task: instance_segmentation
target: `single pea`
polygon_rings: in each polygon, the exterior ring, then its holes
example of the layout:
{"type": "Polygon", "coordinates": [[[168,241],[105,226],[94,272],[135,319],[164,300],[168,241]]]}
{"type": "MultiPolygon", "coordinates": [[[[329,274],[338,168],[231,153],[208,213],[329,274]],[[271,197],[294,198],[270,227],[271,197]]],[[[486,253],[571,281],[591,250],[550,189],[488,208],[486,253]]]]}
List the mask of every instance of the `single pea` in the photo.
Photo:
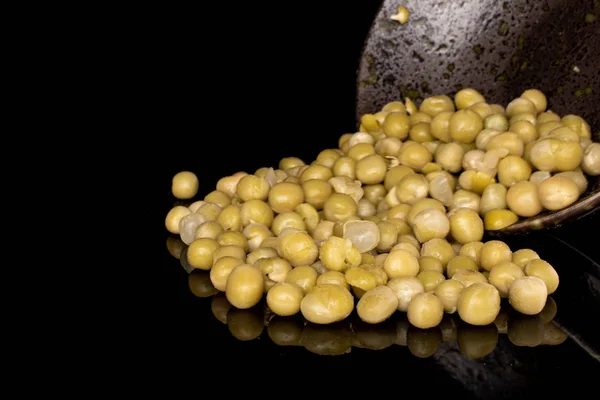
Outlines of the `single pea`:
{"type": "Polygon", "coordinates": [[[419,263],[420,267],[419,272],[428,271],[434,271],[442,273],[444,272],[444,268],[442,265],[441,261],[434,257],[430,256],[419,257],[419,263]]]}
{"type": "Polygon", "coordinates": [[[383,131],[387,137],[394,137],[403,140],[407,138],[409,130],[411,126],[411,122],[409,117],[406,113],[400,112],[392,112],[387,115],[382,126],[383,131]]]}
{"type": "Polygon", "coordinates": [[[272,225],[274,217],[273,209],[264,201],[255,199],[244,202],[241,206],[239,217],[244,226],[254,223],[259,223],[269,227],[272,225]]]}
{"type": "Polygon", "coordinates": [[[320,261],[330,270],[342,272],[349,268],[358,266],[361,260],[360,251],[354,246],[350,240],[334,236],[330,236],[322,245],[318,252],[320,261]]]}
{"type": "Polygon", "coordinates": [[[536,120],[536,125],[540,125],[547,122],[560,122],[561,118],[558,115],[551,111],[547,111],[541,113],[537,115],[536,120]]]}
{"type": "Polygon", "coordinates": [[[227,194],[223,192],[218,190],[214,190],[207,195],[205,196],[204,201],[210,203],[215,204],[222,208],[227,206],[231,204],[232,198],[227,194]]]}
{"type": "Polygon", "coordinates": [[[276,249],[277,248],[269,247],[263,247],[261,242],[261,247],[247,254],[246,259],[246,263],[252,265],[263,259],[276,257],[280,257],[276,249]]]}
{"type": "Polygon", "coordinates": [[[446,237],[450,231],[451,223],[446,214],[437,209],[432,208],[426,209],[420,212],[415,216],[413,228],[414,233],[419,242],[423,243],[435,238],[439,238],[442,239],[446,237]]]}
{"type": "Polygon", "coordinates": [[[438,146],[435,152],[435,159],[436,163],[440,165],[444,169],[452,173],[456,173],[461,170],[463,157],[465,153],[462,147],[457,143],[443,143],[438,146]]]}
{"type": "Polygon", "coordinates": [[[442,142],[451,142],[452,140],[450,133],[450,121],[455,112],[446,111],[440,113],[433,118],[430,124],[430,134],[436,139],[442,142]]]}
{"type": "Polygon", "coordinates": [[[268,197],[268,202],[272,209],[277,213],[282,213],[292,211],[300,204],[304,201],[304,192],[302,186],[295,184],[282,182],[277,184],[271,188],[268,197]]]}
{"type": "Polygon", "coordinates": [[[507,192],[506,197],[506,201],[508,206],[512,212],[521,217],[531,217],[537,215],[542,212],[543,208],[539,197],[537,184],[527,181],[521,181],[511,186],[507,192]]]}
{"type": "Polygon", "coordinates": [[[583,173],[579,171],[567,171],[561,172],[556,174],[556,175],[565,177],[573,181],[577,185],[579,190],[579,194],[582,195],[587,190],[588,184],[587,179],[583,173]]]}
{"type": "Polygon", "coordinates": [[[509,210],[496,209],[486,212],[484,219],[484,226],[486,230],[497,230],[502,229],[513,224],[517,222],[519,218],[514,212],[509,210]]]}
{"type": "Polygon", "coordinates": [[[180,230],[179,228],[181,220],[186,216],[191,214],[191,212],[187,207],[181,206],[175,206],[168,212],[165,221],[165,226],[170,233],[176,234],[180,234],[180,230]]]}
{"type": "Polygon", "coordinates": [[[463,269],[475,271],[479,271],[479,267],[474,258],[464,255],[457,255],[450,260],[447,266],[446,274],[449,279],[453,277],[456,272],[463,269]]]}
{"type": "Polygon", "coordinates": [[[346,280],[345,276],[343,273],[336,271],[326,271],[317,278],[317,285],[329,284],[333,284],[341,286],[348,290],[350,289],[349,285],[346,280]]]}
{"type": "Polygon", "coordinates": [[[452,279],[461,282],[466,288],[476,283],[488,283],[488,279],[480,272],[466,269],[458,269],[453,275],[452,279]]]}
{"type": "Polygon", "coordinates": [[[509,128],[509,123],[506,117],[502,114],[493,114],[484,118],[483,124],[484,130],[491,129],[501,132],[507,131],[509,128]]]}
{"type": "Polygon", "coordinates": [[[410,323],[417,328],[426,329],[435,327],[439,325],[443,317],[444,309],[443,303],[438,297],[431,293],[421,293],[413,297],[408,305],[407,316],[410,323]]]}
{"type": "Polygon", "coordinates": [[[409,174],[402,178],[395,187],[395,196],[400,203],[411,205],[418,201],[427,197],[429,189],[429,184],[427,180],[423,175],[417,174],[409,174]]]}
{"type": "Polygon", "coordinates": [[[402,113],[406,112],[406,110],[405,106],[402,102],[398,101],[393,101],[391,102],[386,104],[382,109],[383,112],[391,112],[389,113],[396,112],[402,112],[402,113]]]}
{"type": "Polygon", "coordinates": [[[518,121],[511,125],[509,131],[516,133],[520,137],[524,144],[530,143],[538,139],[538,132],[534,124],[528,121],[518,121]]]}
{"type": "MultiPolygon", "coordinates": [[[[354,267],[348,269],[345,273],[345,277],[348,284],[354,289],[359,289],[365,292],[379,285],[381,279],[373,272],[367,270],[361,267],[354,267]]],[[[365,293],[359,293],[358,298],[359,298],[365,293]]]]}
{"type": "Polygon", "coordinates": [[[483,247],[484,243],[480,241],[477,241],[464,244],[459,252],[459,255],[471,257],[478,265],[480,265],[481,259],[481,250],[483,247]]]}
{"type": "Polygon", "coordinates": [[[425,113],[421,112],[416,112],[410,115],[410,122],[413,126],[419,123],[425,122],[426,123],[431,123],[432,119],[433,118],[429,115],[425,113]]]}
{"type": "Polygon", "coordinates": [[[404,276],[416,276],[419,272],[419,263],[417,258],[409,252],[405,250],[397,250],[390,253],[386,259],[383,267],[387,275],[392,279],[404,276]]]}
{"type": "Polygon", "coordinates": [[[428,241],[423,244],[421,248],[421,256],[431,256],[440,260],[444,268],[455,255],[454,250],[452,246],[447,240],[443,239],[436,238],[428,241]]]}
{"type": "Polygon", "coordinates": [[[213,239],[203,238],[194,240],[187,249],[187,262],[195,268],[209,271],[213,264],[213,255],[220,245],[213,239]]]}
{"type": "Polygon", "coordinates": [[[336,222],[344,219],[350,216],[355,216],[358,211],[358,205],[353,198],[346,194],[334,193],[325,201],[323,209],[326,219],[336,222]]]}
{"type": "Polygon", "coordinates": [[[347,155],[356,162],[368,156],[376,153],[373,145],[368,143],[358,143],[348,149],[347,155]]]}
{"type": "Polygon", "coordinates": [[[485,102],[485,98],[476,90],[472,88],[466,88],[458,91],[455,95],[454,101],[457,109],[461,110],[469,107],[473,105],[478,103],[485,102]]]}
{"type": "Polygon", "coordinates": [[[508,118],[510,118],[515,115],[521,113],[531,113],[537,115],[537,111],[536,107],[533,102],[526,98],[516,98],[509,103],[506,108],[506,114],[508,118]]]}
{"type": "Polygon", "coordinates": [[[243,201],[247,201],[255,199],[258,200],[267,200],[268,195],[270,188],[270,186],[268,182],[265,178],[261,178],[254,175],[246,175],[240,179],[236,189],[236,193],[239,198],[243,201]]]}
{"type": "Polygon", "coordinates": [[[350,157],[344,156],[337,159],[332,168],[333,175],[337,177],[340,176],[345,176],[349,178],[354,180],[356,177],[355,168],[356,170],[356,161],[350,157]]]}
{"type": "Polygon", "coordinates": [[[424,271],[418,273],[417,277],[423,285],[426,292],[431,292],[435,290],[437,286],[446,280],[446,279],[442,273],[435,271],[424,271]]]}
{"type": "Polygon", "coordinates": [[[503,148],[509,151],[510,155],[521,157],[523,156],[525,144],[519,135],[513,132],[504,132],[493,136],[487,143],[486,150],[489,151],[493,149],[499,148],[503,148]]]}
{"type": "Polygon", "coordinates": [[[467,108],[472,111],[473,111],[479,115],[482,119],[484,119],[489,116],[494,114],[492,107],[487,103],[483,102],[480,102],[473,105],[467,108]]]}
{"type": "Polygon", "coordinates": [[[220,191],[227,194],[228,196],[233,197],[236,193],[238,183],[241,178],[248,174],[245,172],[237,172],[235,174],[221,178],[217,183],[216,188],[220,191]]]}
{"type": "Polygon", "coordinates": [[[421,122],[412,126],[409,132],[409,136],[410,140],[414,141],[419,143],[428,142],[435,140],[434,136],[431,133],[431,124],[427,122],[421,122]]]}
{"type": "Polygon", "coordinates": [[[227,280],[226,289],[227,300],[235,307],[239,309],[247,309],[256,305],[261,299],[264,292],[264,284],[262,275],[259,268],[245,264],[243,264],[236,267],[231,271],[227,280]]]}
{"type": "Polygon", "coordinates": [[[534,105],[535,109],[538,114],[544,112],[547,106],[547,101],[546,97],[543,92],[537,89],[528,89],[523,92],[520,97],[528,100],[534,105]]]}
{"type": "Polygon", "coordinates": [[[422,169],[427,164],[432,161],[432,155],[426,147],[419,143],[415,142],[405,142],[398,154],[398,160],[400,164],[405,165],[418,171],[422,169]]]}
{"type": "Polygon", "coordinates": [[[279,245],[278,249],[281,257],[289,261],[292,266],[310,265],[316,261],[319,251],[313,239],[306,232],[292,232],[279,238],[279,245]]]}
{"type": "Polygon", "coordinates": [[[485,216],[489,211],[497,209],[507,209],[507,203],[506,198],[507,190],[505,186],[497,183],[494,183],[487,186],[483,193],[481,197],[479,211],[480,215],[485,216]]]}
{"type": "Polygon", "coordinates": [[[367,291],[361,298],[357,304],[356,309],[361,320],[367,323],[374,324],[378,324],[388,319],[398,308],[398,299],[393,291],[388,286],[379,286],[367,291]]]}
{"type": "Polygon", "coordinates": [[[197,227],[194,235],[194,239],[207,238],[216,239],[224,230],[220,223],[216,221],[206,221],[197,227]]]}
{"type": "Polygon", "coordinates": [[[514,252],[512,256],[512,262],[518,266],[523,270],[527,264],[531,261],[536,259],[540,259],[539,255],[534,251],[530,249],[521,249],[514,252]]]}
{"type": "Polygon", "coordinates": [[[273,232],[276,236],[281,236],[282,231],[287,228],[294,228],[303,231],[307,229],[306,224],[303,218],[298,213],[294,212],[285,212],[276,216],[273,220],[271,228],[273,232]]]}
{"type": "Polygon", "coordinates": [[[299,177],[301,184],[309,180],[315,179],[319,179],[324,181],[328,181],[329,179],[333,177],[333,173],[331,169],[325,166],[317,164],[313,164],[304,170],[299,177]]]}
{"type": "Polygon", "coordinates": [[[591,176],[596,176],[600,175],[600,143],[593,143],[585,148],[585,151],[582,157],[581,167],[583,171],[587,174],[591,176]]]}
{"type": "Polygon", "coordinates": [[[304,197],[304,201],[314,207],[318,210],[322,209],[327,198],[332,194],[333,190],[331,186],[328,182],[321,180],[315,179],[313,180],[309,180],[303,183],[302,186],[304,197]]]}
{"type": "Polygon", "coordinates": [[[484,326],[493,323],[500,311],[500,295],[495,287],[487,283],[475,283],[463,289],[457,304],[457,310],[460,317],[463,321],[469,324],[479,326],[484,326]]]}
{"type": "Polygon", "coordinates": [[[378,154],[373,154],[359,160],[356,164],[356,178],[364,184],[377,184],[383,182],[387,171],[387,165],[384,158],[378,154]]]}
{"type": "Polygon", "coordinates": [[[514,281],[510,287],[509,292],[509,302],[514,309],[523,314],[530,315],[534,315],[540,313],[544,308],[548,294],[546,285],[543,280],[535,276],[524,276],[514,281]]]}
{"type": "Polygon", "coordinates": [[[446,209],[444,205],[438,200],[429,198],[424,198],[426,199],[421,199],[412,204],[405,218],[409,225],[414,226],[415,218],[417,214],[424,210],[429,209],[436,209],[440,211],[445,213],[446,209]]]}
{"type": "MultiPolygon", "coordinates": [[[[219,247],[214,251],[212,256],[213,258],[213,263],[220,259],[224,257],[232,257],[244,261],[246,260],[246,253],[244,249],[238,246],[234,245],[224,245],[219,247]]],[[[203,243],[209,243],[208,241],[203,243]]]]}
{"type": "Polygon", "coordinates": [[[257,259],[256,264],[261,271],[265,277],[274,282],[281,283],[286,281],[289,275],[292,270],[292,268],[288,261],[282,258],[276,256],[257,259]]]}
{"type": "Polygon", "coordinates": [[[199,186],[199,182],[197,176],[193,172],[187,171],[182,171],[174,175],[172,179],[172,183],[171,190],[173,196],[179,199],[191,199],[197,194],[199,186]]]}
{"type": "Polygon", "coordinates": [[[283,316],[289,316],[297,314],[300,310],[300,305],[304,295],[303,289],[299,286],[293,283],[278,283],[272,287],[267,294],[266,300],[269,307],[276,315],[283,316]]]}
{"type": "Polygon", "coordinates": [[[555,175],[545,180],[538,185],[538,193],[541,204],[545,209],[553,211],[562,209],[574,203],[579,198],[579,189],[573,181],[565,177],[555,175]]]}
{"type": "Polygon", "coordinates": [[[489,272],[489,283],[496,287],[501,297],[506,298],[508,297],[510,287],[515,280],[523,276],[524,276],[523,270],[518,266],[512,262],[506,261],[494,266],[489,272]]]}
{"type": "Polygon", "coordinates": [[[547,262],[543,260],[539,259],[533,259],[527,263],[524,269],[525,275],[530,276],[534,276],[540,278],[545,284],[547,288],[547,293],[550,294],[554,293],[558,287],[559,283],[559,278],[558,274],[554,268],[547,262]]]}
{"type": "Polygon", "coordinates": [[[484,228],[483,222],[477,211],[467,208],[459,208],[449,217],[450,229],[450,233],[455,240],[461,244],[465,244],[470,242],[479,241],[483,238],[484,228]]]}
{"type": "Polygon", "coordinates": [[[432,117],[434,117],[440,113],[446,111],[455,111],[454,104],[451,98],[445,95],[438,95],[429,97],[423,100],[420,107],[420,112],[430,115],[432,117]]]}
{"type": "Polygon", "coordinates": [[[383,252],[388,251],[396,244],[398,236],[398,232],[396,226],[392,223],[384,221],[377,224],[378,229],[380,233],[380,239],[376,247],[376,251],[383,252]]]}
{"type": "Polygon", "coordinates": [[[458,300],[465,286],[458,280],[449,279],[440,283],[435,289],[434,294],[441,300],[444,307],[444,311],[449,314],[456,312],[457,308],[458,300]]]}
{"type": "Polygon", "coordinates": [[[236,266],[243,264],[243,261],[237,258],[226,256],[215,261],[210,271],[210,278],[211,282],[215,288],[222,292],[225,292],[228,278],[231,273],[236,266]]]}
{"type": "Polygon", "coordinates": [[[383,200],[387,192],[383,184],[376,184],[374,185],[366,185],[363,187],[364,193],[364,197],[372,203],[375,204],[379,204],[381,200],[383,200]]]}
{"type": "Polygon", "coordinates": [[[329,324],[343,320],[351,313],[354,307],[354,300],[351,293],[347,290],[339,285],[326,284],[316,286],[302,299],[301,306],[302,315],[310,322],[317,324],[329,324]]]}
{"type": "Polygon", "coordinates": [[[454,141],[465,143],[469,143],[474,142],[477,136],[483,130],[483,123],[482,119],[478,114],[471,110],[466,109],[462,109],[453,114],[450,119],[448,128],[450,136],[454,141]]]}
{"type": "Polygon", "coordinates": [[[462,172],[459,177],[458,182],[462,189],[472,192],[480,196],[487,187],[491,184],[495,183],[495,179],[490,173],[482,171],[471,170],[467,170],[462,172]]]}
{"type": "Polygon", "coordinates": [[[290,283],[296,284],[297,286],[301,287],[304,293],[308,293],[312,288],[316,286],[318,275],[317,271],[313,267],[306,265],[298,266],[292,269],[287,275],[285,282],[290,283]]]}
{"type": "Polygon", "coordinates": [[[577,132],[579,136],[591,138],[591,132],[589,124],[585,120],[579,116],[571,114],[565,116],[561,119],[561,123],[577,132]]]}
{"type": "Polygon", "coordinates": [[[503,262],[512,260],[512,252],[507,244],[501,241],[497,240],[490,240],[492,241],[485,242],[481,250],[481,256],[480,265],[484,270],[490,271],[494,266],[503,262]]]}
{"type": "MultiPolygon", "coordinates": [[[[405,250],[412,254],[413,255],[418,258],[420,257],[420,253],[419,249],[412,244],[404,242],[400,242],[392,247],[389,252],[392,252],[396,250],[405,250]]],[[[421,263],[420,265],[419,263],[420,267],[421,269],[421,263]]]]}

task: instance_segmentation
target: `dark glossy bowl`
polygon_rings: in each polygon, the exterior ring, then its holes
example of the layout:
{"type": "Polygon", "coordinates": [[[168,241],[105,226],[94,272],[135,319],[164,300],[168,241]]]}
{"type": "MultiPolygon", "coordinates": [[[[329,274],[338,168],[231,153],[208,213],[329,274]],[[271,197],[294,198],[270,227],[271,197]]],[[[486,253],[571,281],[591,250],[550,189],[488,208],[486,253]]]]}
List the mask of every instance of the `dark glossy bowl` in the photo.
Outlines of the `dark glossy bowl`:
{"type": "MultiPolygon", "coordinates": [[[[358,75],[357,102],[356,107],[357,115],[375,112],[388,102],[409,97],[417,101],[434,94],[453,94],[462,88],[471,87],[479,89],[490,103],[506,104],[529,88],[539,88],[548,96],[548,108],[560,115],[577,114],[589,122],[595,142],[600,140],[600,22],[597,17],[600,12],[600,3],[596,0],[551,0],[545,1],[517,0],[501,2],[493,0],[471,0],[457,1],[423,0],[405,2],[411,13],[408,23],[401,25],[389,18],[397,11],[398,2],[386,0],[382,4],[366,39],[358,75]]],[[[509,234],[559,226],[563,223],[587,216],[600,208],[600,179],[596,177],[590,179],[588,191],[572,206],[558,212],[522,220],[496,234],[509,234]]]]}

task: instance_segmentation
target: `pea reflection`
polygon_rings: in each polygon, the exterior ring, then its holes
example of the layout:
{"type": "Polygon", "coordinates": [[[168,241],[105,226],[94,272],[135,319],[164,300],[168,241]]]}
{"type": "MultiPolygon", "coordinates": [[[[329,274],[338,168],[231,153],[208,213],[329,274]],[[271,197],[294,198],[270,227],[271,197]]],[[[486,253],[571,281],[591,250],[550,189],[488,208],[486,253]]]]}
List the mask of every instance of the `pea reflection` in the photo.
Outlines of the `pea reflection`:
{"type": "Polygon", "coordinates": [[[182,251],[180,255],[180,263],[181,265],[187,273],[191,273],[195,271],[196,269],[188,262],[187,255],[188,248],[186,245],[182,251]]]}
{"type": "Polygon", "coordinates": [[[166,245],[169,252],[173,257],[179,260],[181,256],[182,252],[186,246],[180,238],[181,237],[174,235],[172,235],[167,238],[166,245]]]}
{"type": "Polygon", "coordinates": [[[421,358],[428,358],[435,354],[439,348],[442,342],[442,333],[439,327],[437,327],[426,329],[420,329],[413,326],[410,326],[407,333],[407,345],[410,352],[415,356],[421,358]]]}
{"type": "Polygon", "coordinates": [[[516,346],[523,347],[536,347],[542,344],[544,337],[544,325],[540,315],[530,316],[514,313],[508,321],[508,327],[507,334],[510,342],[516,346]]]}
{"type": "Polygon", "coordinates": [[[285,317],[275,316],[268,322],[267,331],[269,337],[273,343],[279,346],[301,346],[301,341],[304,328],[304,323],[302,319],[296,316],[292,317],[285,317]]]}
{"type": "Polygon", "coordinates": [[[241,341],[248,341],[256,339],[263,333],[264,327],[264,316],[263,309],[260,305],[252,308],[243,310],[232,307],[227,313],[227,325],[230,332],[235,338],[241,341]]]}
{"type": "Polygon", "coordinates": [[[198,270],[195,269],[189,274],[188,281],[190,291],[196,296],[199,297],[204,298],[212,296],[218,293],[218,291],[212,284],[209,273],[208,271],[198,270]]]}
{"type": "Polygon", "coordinates": [[[223,323],[223,324],[227,324],[228,320],[227,319],[227,315],[232,306],[227,299],[225,293],[219,291],[213,298],[211,304],[211,308],[212,312],[216,319],[223,323]]]}
{"type": "Polygon", "coordinates": [[[498,342],[498,329],[495,324],[492,324],[484,326],[475,326],[464,324],[461,325],[457,332],[457,341],[460,352],[465,356],[469,358],[475,359],[484,357],[493,352],[498,342]]]}
{"type": "MultiPolygon", "coordinates": [[[[246,310],[238,310],[229,303],[224,293],[217,290],[211,283],[209,271],[193,269],[189,275],[189,289],[196,296],[202,298],[212,297],[211,308],[214,317],[227,326],[232,336],[241,341],[250,341],[258,338],[266,331],[271,342],[278,346],[299,346],[314,354],[325,355],[340,355],[350,352],[352,348],[372,350],[383,350],[394,345],[407,347],[410,353],[415,357],[426,358],[433,356],[443,345],[455,343],[461,354],[466,358],[477,359],[490,355],[497,346],[500,334],[506,334],[509,341],[513,346],[521,347],[554,346],[564,343],[569,336],[552,322],[557,313],[557,303],[549,296],[546,305],[539,315],[529,316],[518,313],[505,303],[494,322],[486,326],[475,326],[464,323],[456,314],[445,314],[439,326],[425,330],[416,328],[410,324],[405,313],[398,312],[391,318],[379,324],[369,324],[364,322],[354,313],[346,320],[330,325],[320,325],[307,322],[300,314],[289,317],[276,316],[263,301],[253,308],[246,310]]],[[[186,258],[185,247],[179,257],[186,258]]],[[[172,248],[176,250],[174,242],[172,248]]]]}
{"type": "Polygon", "coordinates": [[[248,310],[238,310],[231,306],[223,293],[219,293],[213,298],[211,307],[215,318],[227,325],[232,335],[239,340],[246,341],[258,338],[264,331],[266,326],[267,335],[273,344],[279,346],[300,346],[312,353],[322,355],[340,355],[350,352],[352,348],[372,350],[383,350],[394,345],[405,346],[412,355],[421,358],[431,357],[446,344],[456,343],[457,348],[464,357],[472,359],[479,359],[491,354],[497,348],[500,333],[506,333],[511,344],[520,347],[535,347],[541,345],[559,345],[569,337],[552,322],[543,323],[542,314],[531,316],[522,315],[505,306],[494,323],[484,326],[475,326],[464,323],[456,314],[446,314],[438,327],[423,330],[415,327],[409,323],[405,313],[398,313],[388,320],[380,324],[369,324],[362,321],[354,314],[349,319],[330,325],[320,325],[307,322],[300,314],[289,317],[275,316],[271,310],[262,303],[248,310]]]}
{"type": "Polygon", "coordinates": [[[356,316],[352,321],[351,326],[354,334],[353,347],[374,350],[382,350],[396,344],[396,324],[393,319],[389,319],[379,324],[368,324],[362,321],[356,316]]]}
{"type": "Polygon", "coordinates": [[[348,321],[343,321],[328,325],[319,325],[311,323],[307,324],[302,332],[301,343],[306,350],[319,355],[341,355],[350,351],[352,346],[352,338],[353,334],[348,321]]]}

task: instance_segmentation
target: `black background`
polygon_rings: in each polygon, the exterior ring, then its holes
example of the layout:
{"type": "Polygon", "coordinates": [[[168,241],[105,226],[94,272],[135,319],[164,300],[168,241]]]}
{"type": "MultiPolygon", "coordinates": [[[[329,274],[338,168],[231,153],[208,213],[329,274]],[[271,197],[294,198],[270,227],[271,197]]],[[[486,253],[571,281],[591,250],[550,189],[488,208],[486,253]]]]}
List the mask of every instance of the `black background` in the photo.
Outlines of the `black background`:
{"type": "MultiPolygon", "coordinates": [[[[380,1],[363,0],[359,2],[328,2],[213,4],[193,8],[145,10],[136,15],[135,30],[123,38],[120,69],[124,83],[123,103],[131,103],[132,131],[135,142],[127,145],[135,155],[135,170],[132,185],[149,200],[137,204],[143,216],[142,244],[133,251],[138,257],[138,268],[144,287],[136,303],[145,316],[142,348],[137,363],[190,383],[190,377],[213,379],[227,371],[228,376],[248,376],[254,372],[263,377],[284,371],[299,385],[307,375],[317,383],[328,373],[404,374],[406,380],[438,381],[440,393],[460,393],[460,386],[425,361],[411,357],[405,349],[395,348],[386,352],[357,351],[345,358],[318,357],[299,348],[283,351],[262,338],[252,342],[240,342],[231,337],[226,327],[212,316],[209,299],[197,299],[187,289],[187,275],[165,248],[164,215],[175,202],[170,193],[171,177],[180,170],[194,171],[200,179],[199,198],[212,190],[220,177],[242,170],[250,172],[264,166],[275,166],[282,157],[294,155],[310,162],[323,148],[336,147],[339,135],[356,130],[354,109],[356,72],[362,44],[380,1]]],[[[599,223],[597,219],[580,222],[558,232],[590,257],[598,259],[596,236],[585,232],[599,223]]],[[[269,394],[268,385],[258,381],[255,394],[269,394]]],[[[385,388],[369,378],[369,383],[356,383],[361,387],[385,388]]],[[[567,373],[563,368],[554,371],[558,376],[567,373]]],[[[536,387],[543,387],[541,378],[536,387]]]]}

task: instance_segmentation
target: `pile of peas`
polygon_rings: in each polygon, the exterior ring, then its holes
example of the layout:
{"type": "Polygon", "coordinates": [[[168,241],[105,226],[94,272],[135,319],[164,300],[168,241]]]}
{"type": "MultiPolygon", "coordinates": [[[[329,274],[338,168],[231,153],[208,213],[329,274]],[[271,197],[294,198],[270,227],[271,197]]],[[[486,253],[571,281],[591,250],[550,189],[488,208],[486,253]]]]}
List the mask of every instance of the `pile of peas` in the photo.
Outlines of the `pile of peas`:
{"type": "MultiPolygon", "coordinates": [[[[559,116],[547,109],[546,97],[540,90],[530,89],[504,107],[488,103],[475,89],[462,89],[452,98],[442,95],[426,98],[418,108],[411,100],[390,102],[379,113],[362,115],[359,132],[342,135],[337,149],[325,149],[309,164],[296,157],[283,158],[276,169],[263,167],[251,174],[242,171],[218,180],[216,190],[188,206],[173,206],[164,220],[168,232],[178,234],[187,247],[186,260],[192,268],[209,271],[212,284],[238,309],[248,309],[258,304],[266,294],[266,303],[273,313],[283,317],[299,314],[313,324],[330,324],[345,320],[355,309],[362,322],[379,325],[398,311],[405,312],[410,323],[421,330],[438,326],[446,313],[457,313],[461,320],[476,327],[491,324],[499,315],[501,298],[507,298],[514,310],[526,315],[538,315],[560,283],[556,270],[531,249],[512,250],[501,240],[482,241],[485,230],[497,230],[547,210],[559,210],[575,202],[587,190],[587,177],[600,175],[600,144],[592,142],[589,125],[578,115],[559,116]]],[[[198,177],[187,170],[174,175],[171,192],[178,199],[192,199],[198,193],[198,177]]]]}

